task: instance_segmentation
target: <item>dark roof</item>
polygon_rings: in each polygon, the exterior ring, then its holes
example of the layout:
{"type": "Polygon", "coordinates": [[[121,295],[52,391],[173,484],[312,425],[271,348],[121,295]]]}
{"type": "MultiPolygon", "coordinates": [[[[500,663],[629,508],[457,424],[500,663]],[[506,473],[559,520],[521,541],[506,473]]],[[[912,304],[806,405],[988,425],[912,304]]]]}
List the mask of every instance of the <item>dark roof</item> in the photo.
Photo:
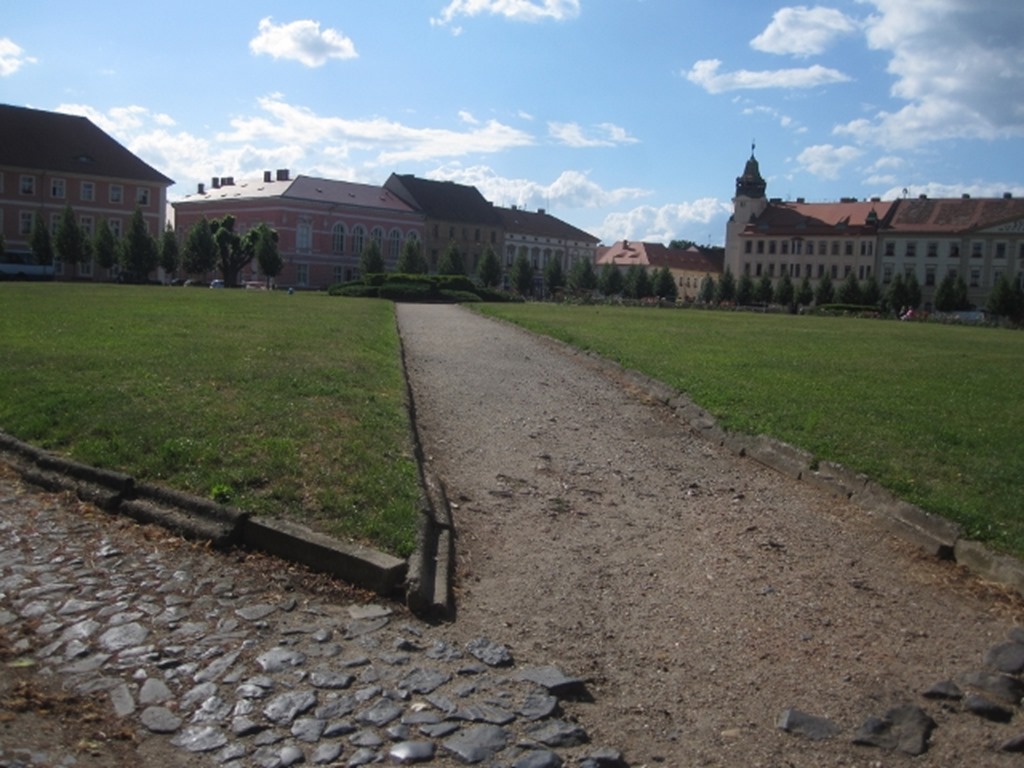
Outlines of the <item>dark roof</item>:
{"type": "Polygon", "coordinates": [[[439,181],[424,179],[411,175],[401,175],[393,173],[385,183],[384,187],[416,209],[423,212],[429,218],[446,221],[454,221],[500,227],[502,221],[491,205],[475,187],[459,184],[449,181],[439,181]]]}
{"type": "Polygon", "coordinates": [[[928,232],[954,234],[984,229],[1024,218],[1024,199],[1008,196],[1001,198],[975,198],[967,197],[948,199],[917,198],[899,200],[897,210],[889,225],[889,229],[898,232],[928,232]]]}
{"type": "Polygon", "coordinates": [[[150,166],[120,144],[85,117],[0,104],[0,165],[22,168],[27,170],[89,175],[170,185],[174,182],[150,166]]]}
{"type": "Polygon", "coordinates": [[[516,208],[494,207],[501,219],[506,233],[515,234],[525,234],[533,236],[596,244],[600,239],[567,223],[562,220],[543,211],[531,212],[516,208]]]}

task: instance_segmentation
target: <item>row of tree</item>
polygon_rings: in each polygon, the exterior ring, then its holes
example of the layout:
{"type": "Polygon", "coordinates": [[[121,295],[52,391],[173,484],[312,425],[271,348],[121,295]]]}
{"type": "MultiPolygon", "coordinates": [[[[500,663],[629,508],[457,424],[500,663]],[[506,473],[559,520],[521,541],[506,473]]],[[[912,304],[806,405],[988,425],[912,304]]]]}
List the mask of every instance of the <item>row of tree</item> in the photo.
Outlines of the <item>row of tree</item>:
{"type": "MultiPolygon", "coordinates": [[[[242,269],[256,258],[261,273],[269,279],[280,274],[283,264],[278,248],[278,233],[262,223],[241,236],[234,231],[235,221],[233,215],[209,221],[204,218],[191,227],[181,248],[173,228],[168,227],[158,239],[150,235],[140,208],[133,213],[123,237],[116,237],[107,220],[102,220],[91,235],[82,229],[70,205],[64,209],[53,236],[41,212],[34,216],[29,245],[35,264],[50,266],[57,260],[69,266],[74,276],[79,264],[92,263],[120,276],[126,282],[142,283],[148,281],[150,273],[159,266],[169,275],[177,274],[179,270],[191,275],[206,275],[211,272],[219,272],[228,286],[235,285],[242,269]]],[[[0,260],[4,251],[3,239],[0,235],[0,260]]]]}

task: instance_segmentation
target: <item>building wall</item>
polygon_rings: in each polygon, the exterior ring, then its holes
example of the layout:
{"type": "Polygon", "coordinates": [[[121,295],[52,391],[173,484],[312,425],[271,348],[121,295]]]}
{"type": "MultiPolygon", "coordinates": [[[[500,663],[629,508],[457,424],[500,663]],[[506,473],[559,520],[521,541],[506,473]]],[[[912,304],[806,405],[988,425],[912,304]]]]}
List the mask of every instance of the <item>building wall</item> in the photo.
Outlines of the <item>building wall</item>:
{"type": "Polygon", "coordinates": [[[424,253],[431,271],[435,271],[449,245],[454,243],[462,257],[466,269],[472,274],[475,270],[487,247],[491,247],[497,256],[501,253],[502,233],[501,228],[471,223],[450,221],[428,218],[425,224],[424,253]]]}
{"type": "MultiPolygon", "coordinates": [[[[0,230],[4,238],[6,261],[31,260],[29,242],[35,213],[41,213],[54,234],[66,206],[70,205],[80,226],[91,238],[102,220],[106,220],[117,237],[124,234],[137,207],[142,212],[148,231],[156,238],[162,233],[166,220],[167,191],[163,185],[132,180],[80,174],[51,173],[44,171],[5,166],[0,168],[0,230]]],[[[70,267],[58,263],[53,270],[57,279],[109,279],[112,275],[92,264],[79,264],[73,276],[70,267]]]]}
{"type": "MultiPolygon", "coordinates": [[[[335,283],[355,279],[359,273],[358,265],[363,248],[372,237],[377,237],[388,269],[393,270],[406,240],[412,237],[422,242],[424,235],[424,220],[419,214],[338,205],[337,203],[293,200],[281,197],[181,202],[175,204],[176,231],[180,242],[184,243],[188,230],[204,216],[210,221],[230,214],[236,217],[235,231],[242,235],[262,222],[279,232],[278,246],[285,266],[276,280],[277,286],[322,290],[335,283]]],[[[254,259],[242,272],[239,281],[259,281],[258,266],[254,259]]]]}

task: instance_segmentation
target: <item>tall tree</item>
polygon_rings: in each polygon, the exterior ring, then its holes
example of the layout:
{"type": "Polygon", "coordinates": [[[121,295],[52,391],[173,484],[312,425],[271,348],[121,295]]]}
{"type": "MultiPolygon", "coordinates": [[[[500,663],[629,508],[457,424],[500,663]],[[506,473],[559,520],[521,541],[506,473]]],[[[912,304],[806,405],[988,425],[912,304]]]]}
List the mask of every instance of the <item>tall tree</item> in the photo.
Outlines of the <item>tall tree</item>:
{"type": "Polygon", "coordinates": [[[946,273],[936,289],[933,301],[935,309],[940,312],[951,312],[957,310],[956,283],[956,279],[951,271],[946,273]]]}
{"type": "Polygon", "coordinates": [[[442,256],[441,260],[438,266],[438,275],[467,275],[465,264],[462,255],[454,241],[450,241],[442,256]]]}
{"type": "Polygon", "coordinates": [[[810,306],[814,299],[814,294],[809,277],[805,274],[796,292],[795,300],[798,305],[805,306],[810,306]]]}
{"type": "Polygon", "coordinates": [[[716,292],[716,284],[714,278],[709,275],[707,275],[702,279],[698,295],[698,299],[701,303],[710,304],[714,301],[716,292]]]}
{"type": "Polygon", "coordinates": [[[564,271],[559,258],[552,258],[544,268],[543,273],[545,288],[549,296],[553,296],[564,288],[566,280],[564,271]]]}
{"type": "Polygon", "coordinates": [[[1019,286],[1003,273],[995,283],[988,299],[987,308],[990,313],[1008,319],[1019,320],[1024,310],[1024,297],[1019,286]]]}
{"type": "Polygon", "coordinates": [[[730,268],[726,267],[716,286],[715,300],[719,303],[733,301],[736,296],[736,282],[730,268]]]}
{"type": "Polygon", "coordinates": [[[575,263],[570,270],[567,281],[567,285],[570,291],[577,294],[583,294],[592,292],[598,286],[598,278],[595,272],[593,262],[588,258],[580,258],[575,263]]]}
{"type": "Polygon", "coordinates": [[[794,302],[795,290],[788,271],[784,271],[775,292],[775,301],[779,304],[786,306],[791,306],[794,302]]]}
{"type": "Polygon", "coordinates": [[[908,297],[906,284],[904,282],[903,277],[900,273],[896,273],[893,278],[885,294],[884,301],[886,308],[897,314],[901,314],[908,306],[908,297]]]}
{"type": "Polygon", "coordinates": [[[774,296],[774,289],[771,278],[764,274],[759,281],[755,290],[755,298],[758,303],[766,305],[772,303],[774,296]]]}
{"type": "Polygon", "coordinates": [[[214,268],[217,257],[217,247],[210,222],[204,217],[191,226],[186,237],[182,258],[182,265],[185,272],[194,275],[205,275],[214,268]]]}
{"type": "Polygon", "coordinates": [[[54,251],[50,231],[41,212],[37,212],[34,216],[32,229],[29,244],[36,264],[49,266],[53,265],[54,257],[54,251]]]}
{"type": "Polygon", "coordinates": [[[881,290],[876,278],[872,273],[865,281],[861,288],[860,302],[865,306],[878,307],[881,300],[881,290]]]}
{"type": "Polygon", "coordinates": [[[510,278],[511,284],[515,291],[524,297],[532,295],[534,282],[534,270],[525,252],[520,252],[513,264],[510,273],[510,278]]]}
{"type": "Polygon", "coordinates": [[[667,266],[664,266],[657,271],[653,281],[652,289],[655,296],[666,301],[675,302],[678,296],[678,289],[675,279],[670,270],[667,266]]]}
{"type": "Polygon", "coordinates": [[[861,288],[855,273],[851,270],[839,287],[837,294],[837,299],[839,303],[853,305],[860,305],[862,302],[862,293],[861,288]]]}
{"type": "Polygon", "coordinates": [[[396,271],[401,274],[425,274],[429,272],[429,266],[422,252],[422,246],[419,240],[415,238],[410,238],[405,241],[396,267],[396,271]]]}
{"type": "Polygon", "coordinates": [[[477,269],[477,276],[481,284],[486,287],[491,288],[497,287],[501,283],[502,275],[501,265],[497,255],[492,247],[489,244],[485,249],[477,269]]]}
{"type": "Polygon", "coordinates": [[[235,231],[235,216],[227,215],[211,222],[211,229],[216,248],[217,267],[221,273],[226,287],[236,287],[238,280],[238,276],[242,269],[252,261],[254,254],[243,248],[242,239],[235,231]]]}
{"type": "Polygon", "coordinates": [[[605,263],[602,267],[598,283],[599,289],[604,296],[609,297],[618,295],[624,291],[624,276],[618,267],[611,263],[605,263]]]}
{"type": "Polygon", "coordinates": [[[651,296],[652,292],[651,278],[646,268],[638,264],[633,264],[627,270],[624,282],[624,292],[626,296],[638,300],[651,296]]]}
{"type": "Polygon", "coordinates": [[[359,267],[361,275],[380,274],[386,272],[385,268],[384,259],[379,245],[376,239],[371,237],[364,247],[360,256],[359,267]]]}
{"type": "Polygon", "coordinates": [[[75,274],[77,265],[84,261],[88,252],[84,237],[69,203],[64,209],[60,218],[54,240],[55,253],[63,263],[70,265],[73,277],[75,274]]]}
{"type": "Polygon", "coordinates": [[[972,306],[968,298],[968,291],[966,283],[962,277],[958,276],[955,283],[956,309],[965,311],[970,310],[972,306]]]}
{"type": "Polygon", "coordinates": [[[827,271],[819,280],[814,293],[815,302],[817,306],[821,306],[833,303],[835,293],[835,289],[830,276],[827,271]]]}
{"type": "Polygon", "coordinates": [[[104,269],[109,271],[113,268],[117,260],[117,242],[107,220],[102,218],[93,237],[93,251],[97,264],[104,269]]]}
{"type": "Polygon", "coordinates": [[[279,236],[277,230],[271,228],[262,222],[247,232],[243,240],[243,247],[253,253],[261,273],[265,276],[268,290],[272,279],[279,275],[283,268],[284,263],[278,247],[279,236]]]}
{"type": "Polygon", "coordinates": [[[159,245],[159,251],[160,265],[166,275],[175,275],[178,269],[180,261],[180,254],[178,241],[176,235],[172,226],[168,224],[162,233],[159,245]]]}
{"type": "Polygon", "coordinates": [[[907,277],[906,283],[907,297],[907,302],[910,307],[915,309],[919,307],[922,301],[922,293],[920,285],[914,272],[911,272],[907,277]]]}
{"type": "Polygon", "coordinates": [[[737,282],[735,299],[737,304],[743,306],[753,303],[755,295],[755,286],[752,278],[748,272],[744,271],[740,276],[737,282]]]}
{"type": "Polygon", "coordinates": [[[149,274],[158,264],[158,251],[156,241],[147,229],[144,217],[140,209],[137,207],[129,223],[126,235],[121,244],[120,251],[120,262],[126,278],[129,282],[138,283],[145,283],[149,274]]]}

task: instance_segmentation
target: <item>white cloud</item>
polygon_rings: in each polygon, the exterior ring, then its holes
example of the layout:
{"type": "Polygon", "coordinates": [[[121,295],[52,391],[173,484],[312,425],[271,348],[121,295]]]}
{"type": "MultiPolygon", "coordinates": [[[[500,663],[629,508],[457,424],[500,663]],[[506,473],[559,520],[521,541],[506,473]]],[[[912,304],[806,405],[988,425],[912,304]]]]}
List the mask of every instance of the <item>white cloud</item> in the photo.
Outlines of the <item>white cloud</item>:
{"type": "Polygon", "coordinates": [[[800,126],[794,124],[792,117],[783,113],[775,108],[761,105],[746,107],[742,109],[742,114],[749,116],[753,116],[764,115],[778,122],[781,127],[788,128],[792,127],[799,130],[800,126]]]}
{"type": "Polygon", "coordinates": [[[959,198],[964,194],[980,198],[997,198],[1008,192],[1015,197],[1024,197],[1024,186],[1017,182],[983,182],[977,181],[958,185],[935,182],[930,182],[922,184],[910,184],[905,187],[893,186],[880,194],[883,199],[896,199],[902,197],[908,197],[915,198],[922,194],[932,198],[959,198]]]}
{"type": "Polygon", "coordinates": [[[495,152],[533,144],[534,140],[530,134],[492,120],[470,126],[469,130],[410,127],[385,118],[353,119],[318,115],[308,108],[289,104],[278,94],[259,99],[262,115],[233,118],[231,122],[233,131],[218,134],[217,141],[240,143],[265,143],[292,144],[304,147],[310,152],[319,152],[327,148],[343,146],[351,149],[377,153],[374,162],[384,165],[495,152]]]}
{"type": "Polygon", "coordinates": [[[602,123],[596,126],[595,134],[586,135],[583,128],[577,123],[548,122],[549,135],[561,143],[573,148],[604,147],[636,143],[638,139],[631,137],[625,129],[611,123],[602,123]]]}
{"type": "Polygon", "coordinates": [[[830,144],[808,146],[798,155],[797,160],[802,169],[818,177],[828,179],[835,179],[839,177],[840,171],[863,154],[862,150],[852,146],[841,146],[837,147],[830,144]]]}
{"type": "Polygon", "coordinates": [[[850,78],[837,70],[817,65],[804,68],[795,68],[757,71],[745,70],[723,73],[719,72],[722,62],[716,59],[698,60],[685,75],[686,79],[713,94],[742,89],[792,88],[810,88],[835,83],[848,82],[850,78]]]}
{"type": "Polygon", "coordinates": [[[24,50],[11,39],[4,37],[0,37],[0,77],[4,77],[12,75],[19,71],[26,64],[33,64],[37,62],[37,59],[26,55],[24,50]]]}
{"type": "Polygon", "coordinates": [[[702,242],[713,235],[718,236],[724,226],[724,221],[732,210],[729,204],[716,198],[708,197],[689,202],[657,206],[640,206],[627,211],[609,214],[593,234],[606,243],[627,239],[667,244],[674,239],[690,239],[702,242]],[[700,234],[689,234],[708,228],[708,238],[700,234]]]}
{"type": "Polygon", "coordinates": [[[321,30],[320,23],[312,20],[298,20],[287,24],[275,25],[270,16],[259,21],[259,34],[249,42],[250,49],[255,55],[265,54],[277,59],[288,59],[298,61],[308,67],[320,67],[330,59],[351,59],[359,56],[351,39],[330,28],[321,30]]]}
{"type": "Polygon", "coordinates": [[[547,184],[523,178],[516,179],[499,176],[491,167],[479,165],[465,167],[458,163],[450,163],[426,173],[429,178],[450,180],[477,187],[485,197],[500,206],[517,206],[528,209],[546,208],[556,215],[560,209],[600,208],[618,204],[625,200],[636,199],[650,194],[649,190],[634,188],[605,189],[589,178],[586,173],[574,170],[563,171],[555,180],[547,184]]]}
{"type": "Polygon", "coordinates": [[[859,24],[838,10],[819,6],[812,8],[798,6],[781,9],[775,13],[771,22],[765,30],[750,42],[753,49],[776,54],[786,54],[803,57],[821,54],[838,38],[856,32],[859,24]]]}
{"type": "MultiPolygon", "coordinates": [[[[437,26],[449,25],[458,16],[472,17],[484,14],[501,16],[514,21],[536,22],[549,19],[559,21],[575,18],[580,13],[580,0],[452,0],[442,10],[439,17],[431,18],[431,24],[437,26]]],[[[452,30],[457,34],[461,33],[461,28],[456,27],[452,30]]]]}
{"type": "Polygon", "coordinates": [[[1019,43],[1024,26],[1024,4],[1002,0],[917,0],[914,4],[897,0],[863,0],[876,8],[865,25],[869,48],[889,54],[888,72],[895,77],[890,94],[906,104],[895,111],[881,109],[869,118],[861,118],[836,127],[836,133],[863,143],[908,148],[939,139],[995,139],[1024,136],[1024,50],[1019,43]]]}

